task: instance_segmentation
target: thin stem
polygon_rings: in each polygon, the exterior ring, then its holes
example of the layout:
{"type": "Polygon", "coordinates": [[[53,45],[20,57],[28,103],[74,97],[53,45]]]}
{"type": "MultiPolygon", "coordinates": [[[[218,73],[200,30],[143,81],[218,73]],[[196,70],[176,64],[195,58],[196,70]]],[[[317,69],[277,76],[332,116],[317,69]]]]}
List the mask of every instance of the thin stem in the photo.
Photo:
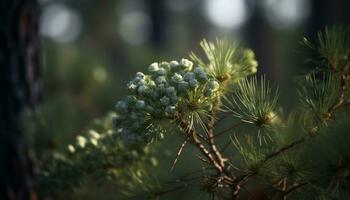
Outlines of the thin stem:
{"type": "Polygon", "coordinates": [[[283,147],[276,151],[270,154],[269,154],[262,160],[259,162],[262,164],[266,163],[266,162],[282,153],[300,144],[306,141],[306,137],[303,137],[293,142],[288,145],[283,147]]]}
{"type": "Polygon", "coordinates": [[[214,125],[214,127],[218,124],[224,120],[228,117],[231,116],[229,113],[224,113],[223,115],[225,116],[219,117],[219,118],[214,125]]]}
{"type": "MultiPolygon", "coordinates": [[[[283,180],[282,187],[282,191],[285,192],[287,188],[287,177],[284,177],[283,180]]],[[[287,200],[287,195],[285,194],[283,194],[283,200],[287,200]]]]}
{"type": "Polygon", "coordinates": [[[214,139],[214,135],[213,131],[215,122],[215,116],[219,108],[219,97],[216,97],[213,102],[213,108],[209,116],[208,123],[207,122],[208,135],[208,139],[212,152],[214,152],[215,155],[218,163],[221,167],[223,170],[225,167],[225,163],[224,165],[225,160],[222,155],[219,151],[217,147],[214,139]]]}
{"type": "Polygon", "coordinates": [[[303,182],[305,183],[301,183],[293,185],[292,187],[285,191],[284,190],[284,195],[287,195],[296,190],[299,189],[299,188],[304,186],[308,184],[307,182],[303,182]]]}
{"type": "Polygon", "coordinates": [[[333,105],[328,109],[329,118],[337,109],[339,109],[345,102],[346,104],[345,98],[345,94],[347,87],[347,82],[348,78],[345,74],[341,75],[341,90],[342,90],[340,95],[333,105]]]}
{"type": "Polygon", "coordinates": [[[179,148],[177,152],[177,154],[170,169],[170,171],[173,171],[174,168],[178,160],[178,159],[187,143],[188,139],[189,140],[188,136],[186,140],[184,140],[184,141],[179,148]]]}
{"type": "Polygon", "coordinates": [[[156,197],[167,194],[173,192],[183,189],[184,189],[190,185],[186,184],[184,185],[180,185],[176,187],[166,190],[154,192],[153,195],[156,197]]]}
{"type": "Polygon", "coordinates": [[[203,162],[210,165],[211,163],[207,160],[198,155],[196,155],[197,158],[203,162]]]}
{"type": "Polygon", "coordinates": [[[179,115],[179,113],[175,119],[178,123],[181,128],[191,140],[193,143],[202,153],[216,169],[219,173],[221,173],[223,172],[223,168],[219,165],[212,155],[201,142],[199,139],[197,134],[195,130],[189,125],[187,121],[181,119],[181,118],[179,115]]]}
{"type": "Polygon", "coordinates": [[[225,129],[222,131],[214,135],[214,138],[218,137],[234,129],[235,128],[236,128],[243,124],[242,122],[239,123],[234,125],[226,129],[225,129]]]}

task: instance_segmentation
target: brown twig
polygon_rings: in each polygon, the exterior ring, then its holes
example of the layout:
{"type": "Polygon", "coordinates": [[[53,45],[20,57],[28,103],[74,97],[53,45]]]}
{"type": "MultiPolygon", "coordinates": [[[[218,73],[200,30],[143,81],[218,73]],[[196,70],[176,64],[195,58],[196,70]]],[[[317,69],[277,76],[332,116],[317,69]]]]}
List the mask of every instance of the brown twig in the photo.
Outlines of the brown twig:
{"type": "Polygon", "coordinates": [[[178,159],[187,143],[187,142],[189,138],[187,137],[186,141],[185,139],[184,141],[181,145],[178,150],[175,158],[170,169],[170,171],[173,171],[174,168],[178,160],[178,159]]]}
{"type": "Polygon", "coordinates": [[[292,187],[285,191],[284,190],[284,195],[287,195],[301,187],[302,187],[308,184],[307,182],[303,182],[305,183],[301,183],[293,185],[292,187]]]}
{"type": "Polygon", "coordinates": [[[198,155],[196,155],[197,158],[203,162],[210,165],[211,163],[207,160],[198,155]]]}
{"type": "Polygon", "coordinates": [[[303,137],[293,142],[288,145],[283,147],[276,151],[272,153],[267,155],[264,159],[259,162],[262,164],[264,164],[265,163],[274,157],[275,157],[280,154],[306,141],[306,137],[303,137]]]}
{"type": "Polygon", "coordinates": [[[236,124],[226,129],[225,129],[222,131],[218,133],[213,136],[215,138],[220,136],[234,129],[235,128],[236,128],[243,124],[244,123],[240,123],[236,124]]]}
{"type": "Polygon", "coordinates": [[[151,194],[154,195],[156,197],[167,194],[173,192],[183,189],[184,189],[190,185],[186,184],[184,185],[180,185],[176,187],[166,190],[158,191],[151,194]]]}
{"type": "Polygon", "coordinates": [[[328,114],[330,118],[334,112],[338,109],[345,103],[346,103],[345,99],[345,95],[347,87],[347,83],[348,77],[344,74],[342,74],[341,77],[341,90],[342,90],[340,95],[336,101],[334,103],[328,110],[328,114]]]}
{"type": "Polygon", "coordinates": [[[181,119],[181,115],[179,114],[177,114],[175,118],[175,119],[178,123],[180,127],[186,134],[190,139],[192,142],[202,153],[208,160],[216,169],[219,173],[221,173],[223,172],[223,168],[217,162],[212,155],[206,148],[199,139],[197,134],[195,130],[189,125],[187,121],[181,119]]]}
{"type": "Polygon", "coordinates": [[[285,194],[285,192],[287,189],[287,177],[284,177],[282,183],[282,190],[284,194],[283,195],[283,200],[287,200],[287,194],[285,194]]]}
{"type": "Polygon", "coordinates": [[[208,138],[209,144],[213,153],[215,154],[217,162],[221,167],[223,169],[225,168],[225,164],[224,163],[226,159],[224,159],[222,155],[219,151],[217,147],[214,139],[214,135],[213,131],[215,122],[215,116],[219,108],[219,97],[216,97],[213,102],[213,109],[211,110],[207,124],[208,134],[208,138]]]}

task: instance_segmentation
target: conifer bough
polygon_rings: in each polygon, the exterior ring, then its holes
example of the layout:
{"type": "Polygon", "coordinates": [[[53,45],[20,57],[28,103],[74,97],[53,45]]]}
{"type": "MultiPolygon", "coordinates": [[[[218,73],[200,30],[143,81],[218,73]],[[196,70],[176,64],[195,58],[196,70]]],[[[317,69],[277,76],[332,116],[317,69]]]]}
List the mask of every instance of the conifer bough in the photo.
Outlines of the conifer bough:
{"type": "Polygon", "coordinates": [[[127,85],[130,94],[123,100],[117,102],[115,111],[101,122],[107,124],[99,130],[90,130],[87,137],[77,136],[77,144],[68,146],[69,153],[53,161],[43,172],[42,180],[56,182],[61,186],[82,184],[85,177],[93,174],[116,180],[117,184],[122,185],[126,194],[135,196],[135,188],[142,189],[147,197],[157,199],[166,194],[191,187],[198,187],[208,194],[208,198],[215,199],[341,199],[349,198],[350,178],[350,150],[348,146],[350,138],[345,129],[350,126],[348,115],[350,70],[350,29],[343,27],[332,27],[320,32],[315,43],[304,38],[304,44],[316,52],[317,70],[312,70],[299,81],[300,104],[294,106],[295,110],[286,115],[278,103],[278,91],[271,88],[265,77],[249,77],[256,73],[258,64],[252,51],[223,40],[218,40],[214,43],[203,40],[200,44],[204,52],[204,58],[194,53],[190,53],[190,58],[178,61],[156,62],[149,65],[147,72],[138,72],[127,85]],[[183,140],[173,162],[172,169],[180,162],[182,153],[187,144],[193,145],[199,152],[192,157],[200,159],[203,166],[199,173],[192,173],[178,180],[174,186],[151,184],[158,181],[150,180],[150,173],[157,165],[155,154],[161,139],[168,136],[172,132],[176,132],[183,140]],[[66,177],[74,173],[79,166],[86,166],[89,161],[89,167],[80,168],[79,175],[60,181],[62,174],[66,177]],[[225,145],[221,139],[226,137],[225,145]]]}

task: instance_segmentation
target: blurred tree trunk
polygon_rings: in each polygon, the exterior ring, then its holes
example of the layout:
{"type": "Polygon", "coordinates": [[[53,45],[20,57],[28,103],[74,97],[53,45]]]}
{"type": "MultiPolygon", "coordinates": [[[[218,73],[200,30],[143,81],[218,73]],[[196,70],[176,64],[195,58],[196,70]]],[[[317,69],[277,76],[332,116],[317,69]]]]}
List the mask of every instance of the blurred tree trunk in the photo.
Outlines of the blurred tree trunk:
{"type": "Polygon", "coordinates": [[[164,6],[164,1],[160,0],[151,0],[149,1],[150,11],[150,16],[152,24],[151,39],[151,41],[155,48],[163,48],[164,46],[165,32],[164,34],[165,29],[164,29],[166,21],[166,14],[164,6]]]}
{"type": "Polygon", "coordinates": [[[348,25],[350,22],[349,7],[350,9],[350,1],[346,0],[334,0],[330,1],[326,0],[312,0],[312,9],[311,13],[309,31],[315,36],[318,30],[323,30],[327,24],[327,26],[336,25],[348,25]]]}
{"type": "Polygon", "coordinates": [[[41,83],[39,78],[38,53],[38,3],[34,0],[1,0],[0,3],[0,103],[0,199],[28,199],[32,200],[37,199],[36,193],[34,192],[32,179],[33,175],[33,169],[32,160],[28,150],[24,135],[20,127],[21,116],[24,110],[29,106],[34,106],[41,98],[41,83]]]}

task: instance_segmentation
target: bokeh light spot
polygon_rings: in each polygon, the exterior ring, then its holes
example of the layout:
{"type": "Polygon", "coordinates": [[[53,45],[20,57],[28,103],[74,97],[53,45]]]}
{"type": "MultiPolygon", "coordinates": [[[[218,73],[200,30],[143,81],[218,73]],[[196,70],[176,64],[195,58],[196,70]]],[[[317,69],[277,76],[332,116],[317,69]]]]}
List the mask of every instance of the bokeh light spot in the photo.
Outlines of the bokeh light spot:
{"type": "Polygon", "coordinates": [[[240,26],[246,21],[247,15],[247,10],[246,5],[244,0],[206,0],[205,3],[205,11],[208,18],[212,23],[221,28],[232,29],[238,28],[240,26]]]}
{"type": "Polygon", "coordinates": [[[122,18],[119,25],[119,32],[123,40],[132,45],[139,45],[144,43],[148,41],[150,37],[151,31],[151,21],[149,15],[144,12],[140,11],[133,11],[126,13],[122,18]]]}
{"type": "Polygon", "coordinates": [[[294,26],[299,24],[310,15],[310,1],[308,0],[266,0],[264,4],[264,6],[265,14],[269,22],[274,28],[278,29],[282,29],[294,27],[294,26]]]}
{"type": "Polygon", "coordinates": [[[101,66],[98,66],[94,68],[92,72],[93,78],[96,82],[102,82],[106,81],[107,77],[107,73],[105,68],[101,66]]]}
{"type": "Polygon", "coordinates": [[[62,4],[53,4],[44,8],[41,18],[41,34],[44,36],[54,40],[57,42],[68,43],[66,42],[71,42],[77,39],[81,31],[81,20],[77,13],[73,11],[64,5],[62,4]]]}

